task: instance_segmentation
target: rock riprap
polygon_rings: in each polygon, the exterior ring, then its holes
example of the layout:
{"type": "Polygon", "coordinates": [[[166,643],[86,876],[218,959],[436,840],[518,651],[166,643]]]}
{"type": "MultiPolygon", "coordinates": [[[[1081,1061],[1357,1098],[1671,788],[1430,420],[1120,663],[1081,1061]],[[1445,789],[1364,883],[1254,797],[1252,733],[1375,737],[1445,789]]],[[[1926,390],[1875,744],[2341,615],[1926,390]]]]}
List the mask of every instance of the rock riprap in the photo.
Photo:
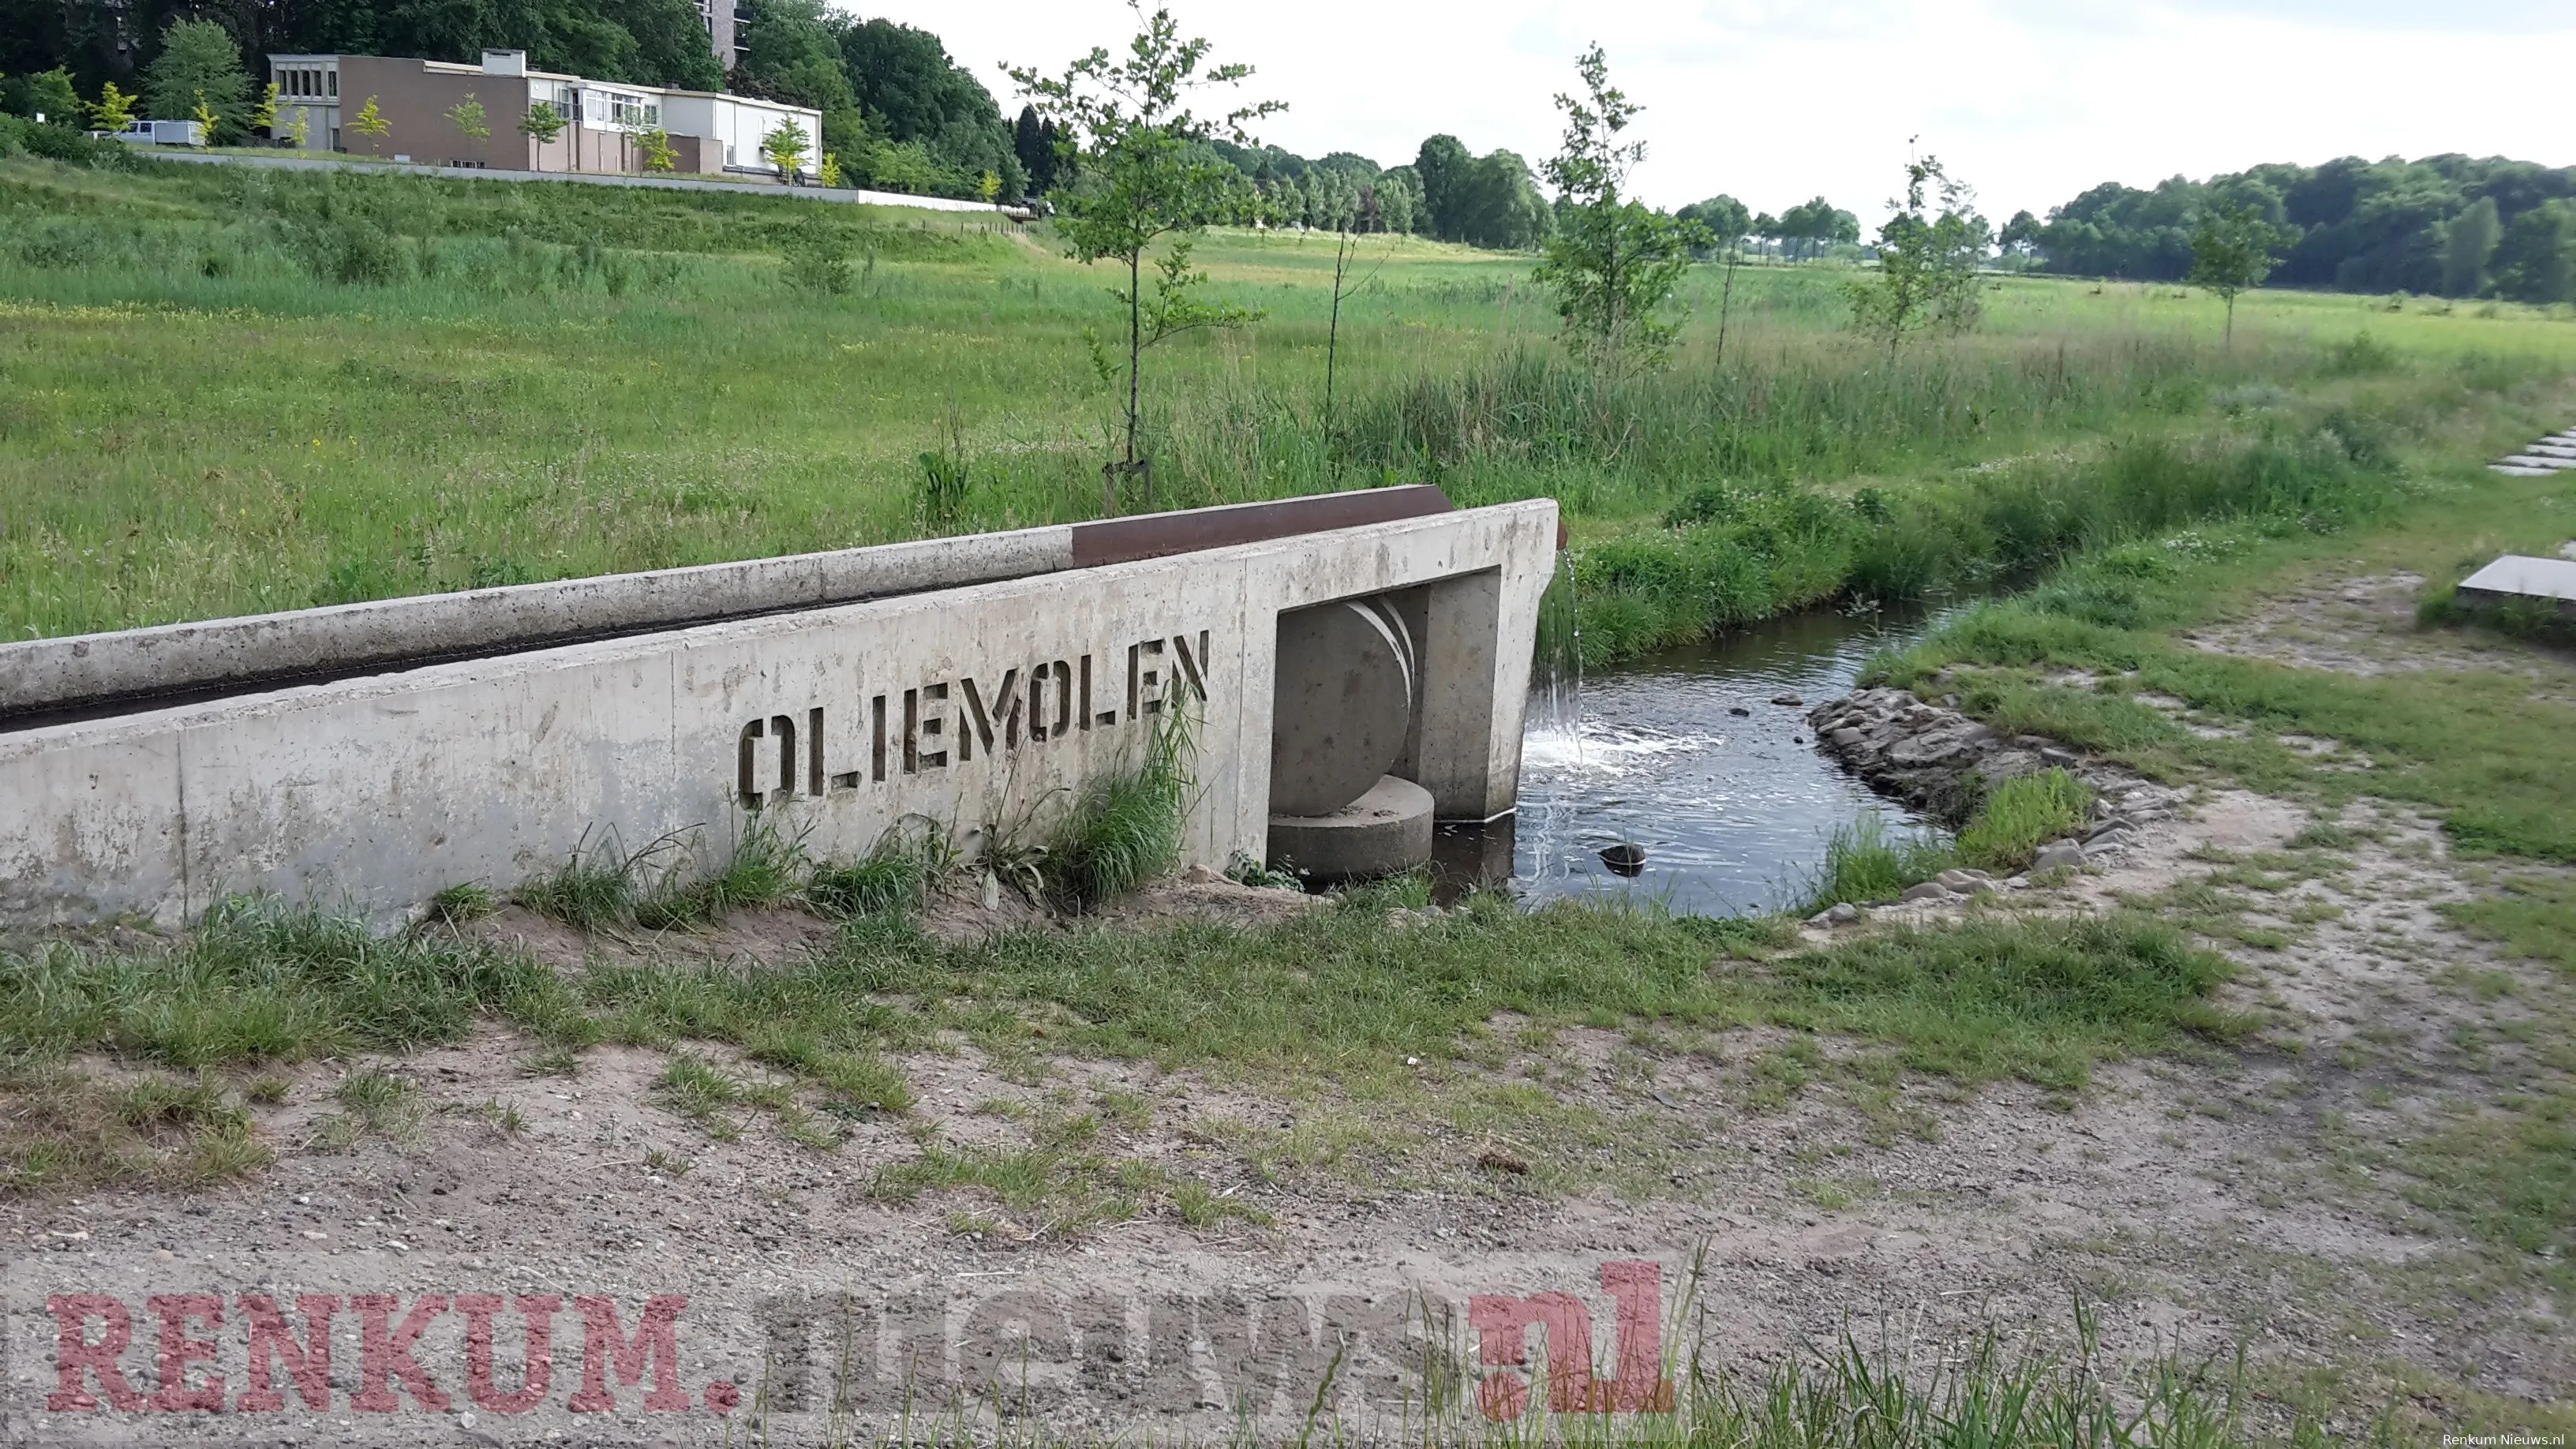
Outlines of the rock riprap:
{"type": "MultiPolygon", "coordinates": [[[[2005,736],[1947,705],[1928,702],[1901,688],[1862,689],[1822,704],[1809,713],[1819,748],[1876,789],[1919,809],[1954,818],[1966,814],[1985,791],[2006,780],[2050,768],[2065,768],[2095,790],[2094,821],[2076,838],[2050,843],[2048,860],[2054,865],[2080,865],[2087,856],[2118,850],[2141,823],[2168,815],[2181,800],[2180,794],[2051,739],[2033,735],[2005,736]]],[[[1936,883],[1952,894],[1974,892],[1983,874],[1969,871],[1955,883],[1946,876],[1936,883]]]]}

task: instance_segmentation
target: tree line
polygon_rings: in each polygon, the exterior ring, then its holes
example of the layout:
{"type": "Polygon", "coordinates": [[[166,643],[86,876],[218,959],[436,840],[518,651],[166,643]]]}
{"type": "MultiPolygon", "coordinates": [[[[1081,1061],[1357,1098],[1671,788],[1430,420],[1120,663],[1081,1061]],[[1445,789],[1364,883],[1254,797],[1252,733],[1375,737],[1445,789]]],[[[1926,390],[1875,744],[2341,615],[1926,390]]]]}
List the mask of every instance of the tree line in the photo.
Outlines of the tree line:
{"type": "Polygon", "coordinates": [[[2007,223],[2000,237],[2006,252],[2029,256],[2049,272],[2153,281],[2183,281],[2191,278],[2194,237],[2214,212],[2246,210],[2270,228],[2279,260],[2271,280],[2294,287],[2367,292],[2403,292],[2464,298],[2487,296],[2538,304],[2576,300],[2576,170],[2507,159],[2440,155],[2417,160],[2341,158],[2315,166],[2268,164],[2199,181],[2177,176],[2147,190],[2106,182],[2049,211],[2044,220],[2022,211],[2007,223]]]}

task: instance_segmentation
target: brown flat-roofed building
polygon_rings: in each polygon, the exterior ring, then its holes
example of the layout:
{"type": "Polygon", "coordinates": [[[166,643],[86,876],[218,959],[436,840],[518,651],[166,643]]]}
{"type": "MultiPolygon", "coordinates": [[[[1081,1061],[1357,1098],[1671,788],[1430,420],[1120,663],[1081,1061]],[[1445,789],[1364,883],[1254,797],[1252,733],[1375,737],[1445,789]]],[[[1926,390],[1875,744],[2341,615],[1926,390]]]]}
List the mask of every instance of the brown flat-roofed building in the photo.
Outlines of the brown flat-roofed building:
{"type": "Polygon", "coordinates": [[[639,173],[648,170],[644,137],[658,131],[668,139],[672,173],[777,175],[763,148],[769,137],[792,124],[806,137],[805,173],[819,164],[820,112],[759,98],[591,80],[529,69],[522,50],[486,50],[481,64],[338,54],[273,54],[268,57],[279,91],[272,139],[290,143],[300,120],[306,147],[429,164],[533,171],[639,173]],[[539,105],[548,105],[565,123],[552,140],[539,141],[521,123],[539,105]],[[363,134],[355,124],[371,99],[385,127],[380,135],[363,134]],[[465,129],[476,105],[482,108],[476,136],[465,129]]]}

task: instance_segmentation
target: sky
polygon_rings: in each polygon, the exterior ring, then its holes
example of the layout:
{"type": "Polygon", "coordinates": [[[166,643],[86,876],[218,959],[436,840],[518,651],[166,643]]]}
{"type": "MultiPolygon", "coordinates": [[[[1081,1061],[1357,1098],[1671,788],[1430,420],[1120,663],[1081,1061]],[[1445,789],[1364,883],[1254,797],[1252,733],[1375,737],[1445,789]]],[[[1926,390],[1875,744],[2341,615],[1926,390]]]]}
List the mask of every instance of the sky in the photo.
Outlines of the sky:
{"type": "MultiPolygon", "coordinates": [[[[1874,225],[1900,181],[1911,137],[1977,190],[1981,210],[1999,223],[2020,208],[2039,214],[2103,180],[2145,186],[2177,173],[2200,177],[2261,162],[2461,152],[2576,165],[2576,113],[2565,58],[2576,53],[2576,2],[2549,0],[1951,0],[1936,4],[1875,0],[1271,0],[1171,0],[1183,32],[1211,39],[1214,59],[1255,65],[1247,96],[1289,102],[1259,135],[1304,156],[1349,149],[1388,165],[1410,161],[1424,136],[1445,130],[1479,153],[1506,146],[1535,163],[1555,150],[1560,127],[1551,97],[1574,86],[1573,58],[1592,41],[1605,46],[1614,82],[1647,108],[1635,127],[1651,148],[1633,183],[1645,200],[1668,208],[1723,192],[1771,213],[1820,193],[1874,225]]],[[[1122,46],[1135,18],[1120,0],[842,0],[842,7],[929,29],[1015,113],[1021,101],[998,67],[1006,62],[1056,70],[1094,45],[1122,46]]]]}

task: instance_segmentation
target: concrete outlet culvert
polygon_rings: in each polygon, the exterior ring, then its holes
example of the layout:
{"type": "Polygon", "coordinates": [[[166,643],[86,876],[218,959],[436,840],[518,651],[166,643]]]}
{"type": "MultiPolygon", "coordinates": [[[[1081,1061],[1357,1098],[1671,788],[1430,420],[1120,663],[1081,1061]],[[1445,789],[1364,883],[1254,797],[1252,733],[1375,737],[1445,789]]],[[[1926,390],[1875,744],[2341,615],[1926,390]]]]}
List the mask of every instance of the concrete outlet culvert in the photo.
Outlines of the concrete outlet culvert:
{"type": "Polygon", "coordinates": [[[1279,618],[1269,806],[1274,815],[1308,818],[1329,815],[1373,788],[1402,755],[1418,697],[1419,665],[1413,639],[1395,608],[1373,597],[1284,612],[1279,618]]]}

